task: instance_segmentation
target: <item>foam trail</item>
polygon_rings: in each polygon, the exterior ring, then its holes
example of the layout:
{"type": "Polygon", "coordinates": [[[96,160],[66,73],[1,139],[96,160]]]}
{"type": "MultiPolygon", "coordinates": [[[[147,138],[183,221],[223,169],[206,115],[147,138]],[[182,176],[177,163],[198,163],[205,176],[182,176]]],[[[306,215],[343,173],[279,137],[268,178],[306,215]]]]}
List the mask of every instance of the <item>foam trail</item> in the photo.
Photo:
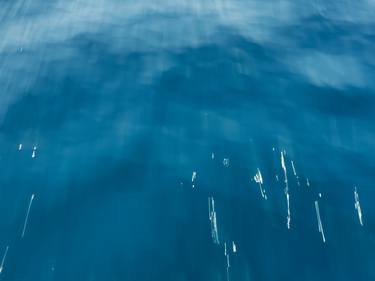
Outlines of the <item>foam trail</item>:
{"type": "Polygon", "coordinates": [[[229,269],[230,267],[230,260],[229,255],[230,254],[226,255],[227,260],[226,269],[227,277],[227,281],[231,280],[230,279],[229,269]]]}
{"type": "Polygon", "coordinates": [[[36,152],[37,148],[35,145],[33,148],[32,154],[32,158],[35,158],[36,156],[36,152]]]}
{"type": "Polygon", "coordinates": [[[28,208],[24,223],[23,229],[21,237],[22,238],[24,237],[28,221],[30,211],[32,203],[34,199],[35,195],[33,194],[32,193],[28,208]]]}
{"type": "Polygon", "coordinates": [[[294,166],[294,162],[295,161],[291,160],[291,164],[294,176],[296,177],[297,182],[298,186],[300,186],[299,177],[297,173],[296,174],[295,164],[294,166]]]}
{"type": "Polygon", "coordinates": [[[195,187],[195,183],[194,185],[197,175],[196,171],[193,171],[191,180],[192,184],[192,188],[193,188],[195,187]]]}
{"type": "Polygon", "coordinates": [[[234,241],[232,241],[232,249],[233,253],[236,253],[237,251],[237,247],[234,241]]]}
{"type": "Polygon", "coordinates": [[[355,187],[354,193],[355,205],[355,209],[357,210],[359,221],[361,225],[362,226],[363,226],[362,211],[361,206],[359,200],[359,196],[357,191],[357,187],[355,187]]]}
{"type": "Polygon", "coordinates": [[[211,205],[211,199],[209,196],[208,200],[208,204],[209,218],[211,221],[211,212],[212,214],[211,205]]]}
{"type": "Polygon", "coordinates": [[[226,271],[227,281],[231,280],[230,279],[229,272],[230,264],[230,260],[229,253],[227,251],[226,243],[224,243],[224,254],[226,258],[226,271]]]}
{"type": "Polygon", "coordinates": [[[213,197],[209,197],[208,200],[209,215],[209,219],[211,224],[211,233],[212,239],[214,244],[220,244],[219,240],[217,224],[216,212],[215,209],[215,203],[213,197]]]}
{"type": "Polygon", "coordinates": [[[324,231],[321,220],[320,214],[319,205],[318,201],[315,201],[316,217],[317,215],[318,227],[320,234],[321,232],[323,242],[325,243],[326,242],[325,238],[324,231]]]}
{"type": "Polygon", "coordinates": [[[223,162],[224,167],[229,167],[230,163],[230,162],[229,158],[225,158],[224,157],[223,162]]]}
{"type": "Polygon", "coordinates": [[[267,200],[267,195],[265,189],[263,187],[263,180],[262,175],[259,169],[257,169],[257,172],[255,176],[254,177],[255,182],[258,183],[262,198],[265,198],[263,199],[267,200]]]}
{"type": "Polygon", "coordinates": [[[286,197],[287,205],[287,228],[290,229],[291,214],[290,211],[290,203],[289,188],[288,184],[287,171],[285,163],[284,154],[285,153],[281,152],[281,165],[284,173],[284,177],[285,187],[284,192],[286,197]]]}
{"type": "Polygon", "coordinates": [[[7,246],[4,253],[0,267],[0,274],[1,274],[3,270],[6,257],[8,252],[9,246],[7,246]]]}
{"type": "Polygon", "coordinates": [[[308,178],[306,178],[306,186],[309,187],[310,187],[310,183],[308,178]]]}

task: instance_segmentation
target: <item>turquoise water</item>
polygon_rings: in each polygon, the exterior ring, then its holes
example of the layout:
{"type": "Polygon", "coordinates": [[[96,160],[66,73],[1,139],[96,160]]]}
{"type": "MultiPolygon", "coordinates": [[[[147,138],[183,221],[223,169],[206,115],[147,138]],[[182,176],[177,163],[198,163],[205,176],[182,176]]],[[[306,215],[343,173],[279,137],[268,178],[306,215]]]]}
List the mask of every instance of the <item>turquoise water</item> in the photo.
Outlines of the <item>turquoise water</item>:
{"type": "Polygon", "coordinates": [[[287,280],[375,280],[375,210],[374,206],[375,158],[375,52],[375,3],[368,1],[175,1],[62,1],[0,1],[0,257],[4,261],[0,277],[4,280],[164,280],[236,280],[240,281],[287,280]],[[213,241],[208,201],[214,199],[219,245],[213,241]],[[288,209],[281,155],[283,155],[288,182],[290,229],[287,224],[288,209]],[[325,243],[318,227],[314,201],[318,202],[325,243]],[[254,178],[258,168],[261,173],[266,200],[254,178]],[[363,227],[355,204],[355,186],[359,197],[363,227]]]}

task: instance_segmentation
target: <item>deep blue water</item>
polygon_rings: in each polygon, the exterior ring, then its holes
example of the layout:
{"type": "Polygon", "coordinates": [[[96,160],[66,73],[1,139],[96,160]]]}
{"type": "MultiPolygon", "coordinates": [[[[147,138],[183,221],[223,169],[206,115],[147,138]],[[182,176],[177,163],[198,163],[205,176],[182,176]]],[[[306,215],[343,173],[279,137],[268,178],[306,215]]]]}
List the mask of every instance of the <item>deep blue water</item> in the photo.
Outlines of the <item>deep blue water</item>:
{"type": "Polygon", "coordinates": [[[372,0],[347,1],[258,1],[146,1],[80,1],[2,0],[0,6],[0,257],[5,255],[0,280],[78,280],[229,281],[295,280],[366,281],[375,280],[375,5],[372,0]],[[211,235],[208,205],[208,197],[214,197],[220,245],[214,244],[211,235]],[[285,159],[289,187],[291,222],[287,229],[287,207],[281,153],[285,159]],[[258,168],[261,172],[268,199],[263,199],[254,177],[258,168]],[[319,202],[326,243],[319,232],[314,200],[319,202]],[[354,203],[355,186],[359,195],[364,222],[362,227],[354,203]],[[23,238],[22,233],[32,193],[31,206],[23,238]],[[229,276],[223,243],[230,256],[229,276]],[[293,174],[292,160],[298,177],[293,174]],[[197,177],[192,184],[193,171],[197,177]]]}

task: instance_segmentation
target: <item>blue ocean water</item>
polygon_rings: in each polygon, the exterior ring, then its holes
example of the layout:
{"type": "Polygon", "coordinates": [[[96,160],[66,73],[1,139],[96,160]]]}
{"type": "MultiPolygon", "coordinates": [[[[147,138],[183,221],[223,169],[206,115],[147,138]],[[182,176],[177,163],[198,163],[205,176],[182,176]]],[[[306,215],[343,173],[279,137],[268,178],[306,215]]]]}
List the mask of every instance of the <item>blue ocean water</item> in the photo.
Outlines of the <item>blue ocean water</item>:
{"type": "Polygon", "coordinates": [[[21,0],[11,1],[2,0],[0,5],[0,251],[2,280],[67,280],[240,281],[292,280],[375,281],[375,122],[375,3],[371,0],[348,1],[256,0],[177,1],[77,0],[60,1],[21,0]],[[219,245],[212,238],[212,217],[208,203],[209,197],[214,199],[219,245]],[[267,199],[263,198],[255,177],[259,168],[267,199]],[[319,231],[315,200],[318,204],[325,240],[319,231]],[[362,217],[355,207],[355,189],[358,195],[362,217]],[[288,187],[287,192],[281,157],[284,158],[288,187]],[[288,207],[286,193],[289,197],[290,229],[287,224],[288,207]]]}

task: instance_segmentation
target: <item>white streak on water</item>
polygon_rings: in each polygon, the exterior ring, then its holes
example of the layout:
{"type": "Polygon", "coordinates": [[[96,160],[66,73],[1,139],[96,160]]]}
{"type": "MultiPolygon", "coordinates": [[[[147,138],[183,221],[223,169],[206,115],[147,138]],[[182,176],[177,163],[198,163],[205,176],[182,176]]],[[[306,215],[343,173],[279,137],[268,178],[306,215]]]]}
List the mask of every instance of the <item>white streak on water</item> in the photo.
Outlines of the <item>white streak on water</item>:
{"type": "Polygon", "coordinates": [[[9,246],[7,246],[4,253],[0,267],[0,274],[1,274],[3,270],[6,257],[8,252],[9,246]]]}
{"type": "Polygon", "coordinates": [[[257,172],[254,177],[255,182],[258,183],[262,198],[265,198],[263,199],[267,200],[267,197],[265,189],[263,187],[263,180],[262,175],[259,169],[258,167],[257,172]]]}
{"type": "Polygon", "coordinates": [[[226,269],[227,281],[231,280],[230,279],[229,271],[230,265],[230,256],[228,252],[227,251],[226,243],[224,243],[224,254],[226,258],[226,269]]]}
{"type": "Polygon", "coordinates": [[[362,213],[361,204],[360,206],[359,196],[357,191],[357,187],[355,187],[354,193],[355,205],[355,209],[357,210],[359,222],[360,222],[361,226],[363,226],[362,213]]]}
{"type": "Polygon", "coordinates": [[[32,154],[32,158],[35,158],[36,156],[36,152],[37,148],[35,145],[33,148],[32,154]]]}
{"type": "Polygon", "coordinates": [[[227,260],[226,270],[227,276],[227,281],[231,280],[230,279],[229,269],[230,267],[230,261],[229,254],[226,256],[227,260]]]}
{"type": "Polygon", "coordinates": [[[234,241],[232,241],[232,249],[233,253],[236,253],[237,249],[237,247],[234,241]]]}
{"type": "Polygon", "coordinates": [[[284,154],[285,153],[281,152],[281,165],[284,173],[284,177],[285,187],[284,192],[286,197],[287,205],[287,228],[290,229],[291,214],[290,211],[290,203],[289,188],[288,184],[287,171],[285,163],[284,154]]]}
{"type": "Polygon", "coordinates": [[[27,211],[27,213],[25,219],[22,233],[21,238],[23,238],[24,237],[27,225],[30,211],[32,203],[34,199],[35,195],[33,194],[32,193],[29,204],[27,211]]]}
{"type": "Polygon", "coordinates": [[[294,162],[295,161],[291,160],[291,164],[294,176],[296,177],[296,179],[298,186],[300,186],[299,177],[296,172],[295,165],[294,166],[294,162]]]}
{"type": "Polygon", "coordinates": [[[196,171],[193,171],[191,180],[192,184],[192,188],[193,188],[195,187],[195,183],[194,185],[197,175],[196,171]]]}
{"type": "Polygon", "coordinates": [[[316,213],[318,224],[318,229],[322,236],[322,239],[324,243],[326,242],[324,232],[323,226],[321,220],[320,214],[319,205],[318,201],[315,201],[315,207],[316,213]]]}
{"type": "Polygon", "coordinates": [[[212,239],[214,244],[220,244],[219,239],[218,233],[217,220],[215,208],[215,203],[213,197],[208,197],[209,218],[211,226],[211,233],[212,239]]]}
{"type": "Polygon", "coordinates": [[[294,164],[293,160],[291,160],[291,162],[293,173],[296,177],[297,176],[294,164]]]}

